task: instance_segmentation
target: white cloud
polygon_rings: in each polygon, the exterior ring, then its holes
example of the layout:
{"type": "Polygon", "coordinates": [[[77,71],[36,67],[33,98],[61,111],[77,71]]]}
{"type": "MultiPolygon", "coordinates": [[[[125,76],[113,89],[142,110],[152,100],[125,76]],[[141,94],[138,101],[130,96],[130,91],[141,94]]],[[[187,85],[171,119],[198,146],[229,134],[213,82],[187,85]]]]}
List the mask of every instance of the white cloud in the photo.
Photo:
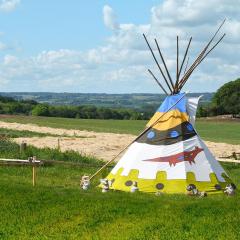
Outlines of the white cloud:
{"type": "Polygon", "coordinates": [[[214,24],[218,21],[226,17],[237,17],[240,9],[240,0],[205,0],[201,1],[189,0],[180,1],[182,0],[169,0],[162,3],[162,4],[152,9],[152,14],[153,22],[158,22],[158,23],[170,26],[198,26],[204,24],[208,25],[210,24],[214,24]]]}
{"type": "Polygon", "coordinates": [[[8,82],[9,84],[9,79],[6,79],[1,76],[0,77],[0,83],[2,87],[7,86],[8,82]]]}
{"type": "MultiPolygon", "coordinates": [[[[168,0],[152,8],[152,16],[150,24],[146,25],[122,24],[119,25],[120,30],[109,39],[111,46],[108,51],[114,56],[115,49],[118,49],[118,57],[119,61],[124,61],[128,64],[136,65],[140,62],[145,65],[145,68],[152,65],[154,61],[151,57],[150,51],[146,56],[147,46],[141,36],[141,32],[145,32],[153,48],[156,49],[153,39],[157,38],[165,57],[172,76],[176,76],[176,35],[180,36],[181,58],[185,49],[184,49],[190,36],[194,36],[190,50],[190,64],[194,59],[216,30],[223,19],[226,17],[227,21],[222,31],[228,33],[223,42],[215,49],[193,74],[194,82],[191,80],[192,85],[188,86],[190,90],[199,91],[214,91],[222,84],[239,76],[240,70],[240,61],[239,56],[235,53],[240,50],[240,0],[207,0],[199,1],[187,0],[183,1],[177,0],[168,0]],[[199,83],[205,81],[206,85],[199,85],[199,83]],[[126,53],[124,59],[122,57],[124,52],[126,53]],[[129,61],[134,58],[136,61],[129,61]],[[228,66],[230,70],[223,66],[228,66]]],[[[155,73],[159,72],[155,66],[155,73]]]]}
{"type": "Polygon", "coordinates": [[[191,91],[213,91],[226,82],[237,78],[240,74],[240,60],[238,52],[240,52],[240,11],[240,0],[204,0],[200,1],[186,0],[167,0],[151,9],[151,20],[148,24],[118,23],[117,18],[112,8],[106,5],[103,9],[103,17],[105,25],[113,31],[112,35],[107,39],[106,44],[86,51],[79,51],[64,49],[53,51],[44,51],[30,58],[19,59],[11,55],[6,55],[0,67],[0,79],[6,79],[9,85],[3,86],[3,90],[14,91],[24,90],[29,91],[55,91],[88,92],[161,92],[147,72],[148,67],[152,69],[161,82],[164,82],[143,38],[142,33],[146,34],[158,58],[158,53],[154,44],[154,38],[157,38],[173,79],[176,74],[176,37],[178,33],[180,40],[180,61],[189,38],[193,35],[193,40],[190,49],[190,63],[191,63],[215,31],[221,21],[227,17],[227,21],[222,31],[228,33],[225,39],[198,68],[193,74],[185,88],[191,91]]]}
{"type": "Polygon", "coordinates": [[[20,0],[1,0],[0,3],[0,11],[6,12],[10,12],[14,10],[17,6],[19,3],[20,5],[20,0]]]}
{"type": "Polygon", "coordinates": [[[17,62],[17,58],[14,56],[10,55],[6,55],[5,54],[4,59],[3,61],[4,65],[9,65],[13,64],[17,62]]]}
{"type": "Polygon", "coordinates": [[[0,42],[0,51],[3,50],[5,50],[7,47],[4,43],[0,42]]]}
{"type": "Polygon", "coordinates": [[[113,10],[110,6],[106,5],[103,8],[103,16],[105,25],[112,30],[117,30],[119,27],[119,25],[117,21],[117,18],[113,10]]]}

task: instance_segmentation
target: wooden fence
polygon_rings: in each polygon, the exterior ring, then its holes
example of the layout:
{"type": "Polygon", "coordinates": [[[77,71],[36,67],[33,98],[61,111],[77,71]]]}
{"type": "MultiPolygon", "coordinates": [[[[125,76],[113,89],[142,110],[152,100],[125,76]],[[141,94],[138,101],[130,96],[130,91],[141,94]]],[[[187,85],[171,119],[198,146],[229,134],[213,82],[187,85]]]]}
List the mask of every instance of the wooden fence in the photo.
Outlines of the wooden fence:
{"type": "MultiPolygon", "coordinates": [[[[37,174],[36,176],[37,167],[41,165],[52,163],[53,164],[61,164],[77,166],[86,167],[102,167],[99,165],[94,165],[74,162],[70,162],[54,160],[37,160],[36,157],[30,157],[26,160],[20,159],[12,159],[0,158],[0,165],[27,165],[32,166],[32,182],[33,188],[36,184],[36,182],[37,174]]],[[[240,160],[236,160],[227,158],[216,158],[218,161],[223,162],[236,163],[240,164],[240,160]]],[[[110,166],[108,167],[112,167],[114,166],[110,166]]]]}
{"type": "Polygon", "coordinates": [[[28,165],[32,166],[32,180],[33,188],[36,184],[36,167],[42,164],[42,161],[36,159],[36,157],[29,157],[28,160],[18,159],[12,159],[0,158],[0,162],[1,164],[10,165],[17,165],[21,164],[28,165]]]}

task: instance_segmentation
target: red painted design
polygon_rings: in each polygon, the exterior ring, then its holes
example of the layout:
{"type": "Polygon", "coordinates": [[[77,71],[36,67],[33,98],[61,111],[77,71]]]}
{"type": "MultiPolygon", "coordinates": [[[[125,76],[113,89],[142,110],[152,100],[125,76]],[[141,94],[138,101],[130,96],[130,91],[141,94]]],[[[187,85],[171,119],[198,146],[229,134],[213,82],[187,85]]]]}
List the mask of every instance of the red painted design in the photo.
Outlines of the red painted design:
{"type": "Polygon", "coordinates": [[[144,160],[142,161],[157,162],[169,162],[170,167],[171,166],[174,165],[174,166],[178,163],[185,161],[188,161],[190,164],[195,163],[194,159],[203,149],[196,146],[194,150],[190,151],[186,151],[173,155],[169,156],[159,157],[151,159],[144,160]]]}

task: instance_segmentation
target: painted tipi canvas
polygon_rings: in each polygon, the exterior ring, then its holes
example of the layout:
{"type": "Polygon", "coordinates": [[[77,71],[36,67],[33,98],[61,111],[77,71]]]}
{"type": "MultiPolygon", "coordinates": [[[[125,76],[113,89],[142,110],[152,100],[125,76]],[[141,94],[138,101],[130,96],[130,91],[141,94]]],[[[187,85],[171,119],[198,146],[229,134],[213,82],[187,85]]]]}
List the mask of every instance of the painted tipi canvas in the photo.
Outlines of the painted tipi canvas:
{"type": "Polygon", "coordinates": [[[107,177],[112,183],[111,188],[117,190],[130,191],[134,182],[136,182],[139,190],[145,192],[184,193],[189,185],[195,186],[198,190],[213,193],[221,191],[225,188],[229,180],[226,173],[218,162],[213,156],[197,134],[194,128],[194,123],[195,111],[198,99],[191,99],[186,97],[184,93],[181,93],[167,97],[150,120],[146,127],[153,126],[132,144],[107,177]],[[155,125],[154,122],[161,116],[163,116],[155,125]]]}
{"type": "Polygon", "coordinates": [[[145,35],[143,34],[154,60],[161,74],[165,84],[160,83],[152,71],[147,69],[162,90],[167,96],[148,123],[145,130],[130,144],[92,176],[96,176],[102,169],[112,162],[125,150],[124,154],[110,173],[104,183],[107,191],[109,187],[114,190],[133,191],[137,190],[145,192],[158,193],[182,193],[191,192],[195,195],[202,194],[224,192],[227,188],[228,194],[233,194],[235,186],[231,181],[219,163],[214,157],[197,133],[194,126],[197,107],[199,98],[189,98],[185,93],[181,93],[181,90],[193,72],[197,67],[206,57],[221,41],[225,35],[224,33],[215,44],[212,43],[226,20],[224,20],[210,40],[190,66],[185,62],[192,38],[188,42],[181,64],[179,64],[179,40],[177,36],[177,57],[176,78],[175,83],[172,79],[157,40],[155,39],[156,48],[162,61],[162,65],[159,62],[145,35]],[[185,67],[184,74],[181,73],[185,67]]]}

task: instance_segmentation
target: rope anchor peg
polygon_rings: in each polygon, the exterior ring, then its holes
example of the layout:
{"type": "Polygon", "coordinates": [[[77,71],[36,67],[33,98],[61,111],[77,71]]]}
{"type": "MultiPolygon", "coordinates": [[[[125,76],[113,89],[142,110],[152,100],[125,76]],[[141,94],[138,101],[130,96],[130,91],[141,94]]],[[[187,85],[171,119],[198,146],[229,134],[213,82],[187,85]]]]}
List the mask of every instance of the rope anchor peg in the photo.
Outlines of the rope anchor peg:
{"type": "Polygon", "coordinates": [[[231,183],[232,184],[228,184],[225,189],[224,192],[226,195],[231,196],[235,195],[235,192],[236,188],[235,184],[231,183]]]}
{"type": "Polygon", "coordinates": [[[102,192],[105,193],[109,191],[111,185],[111,181],[110,181],[107,179],[101,179],[100,182],[103,186],[102,187],[102,192]]]}
{"type": "Polygon", "coordinates": [[[90,177],[87,175],[83,175],[80,182],[80,187],[84,190],[88,190],[90,186],[90,177]]]}
{"type": "Polygon", "coordinates": [[[134,181],[130,191],[131,191],[131,193],[137,192],[139,190],[137,181],[134,181]]]}

